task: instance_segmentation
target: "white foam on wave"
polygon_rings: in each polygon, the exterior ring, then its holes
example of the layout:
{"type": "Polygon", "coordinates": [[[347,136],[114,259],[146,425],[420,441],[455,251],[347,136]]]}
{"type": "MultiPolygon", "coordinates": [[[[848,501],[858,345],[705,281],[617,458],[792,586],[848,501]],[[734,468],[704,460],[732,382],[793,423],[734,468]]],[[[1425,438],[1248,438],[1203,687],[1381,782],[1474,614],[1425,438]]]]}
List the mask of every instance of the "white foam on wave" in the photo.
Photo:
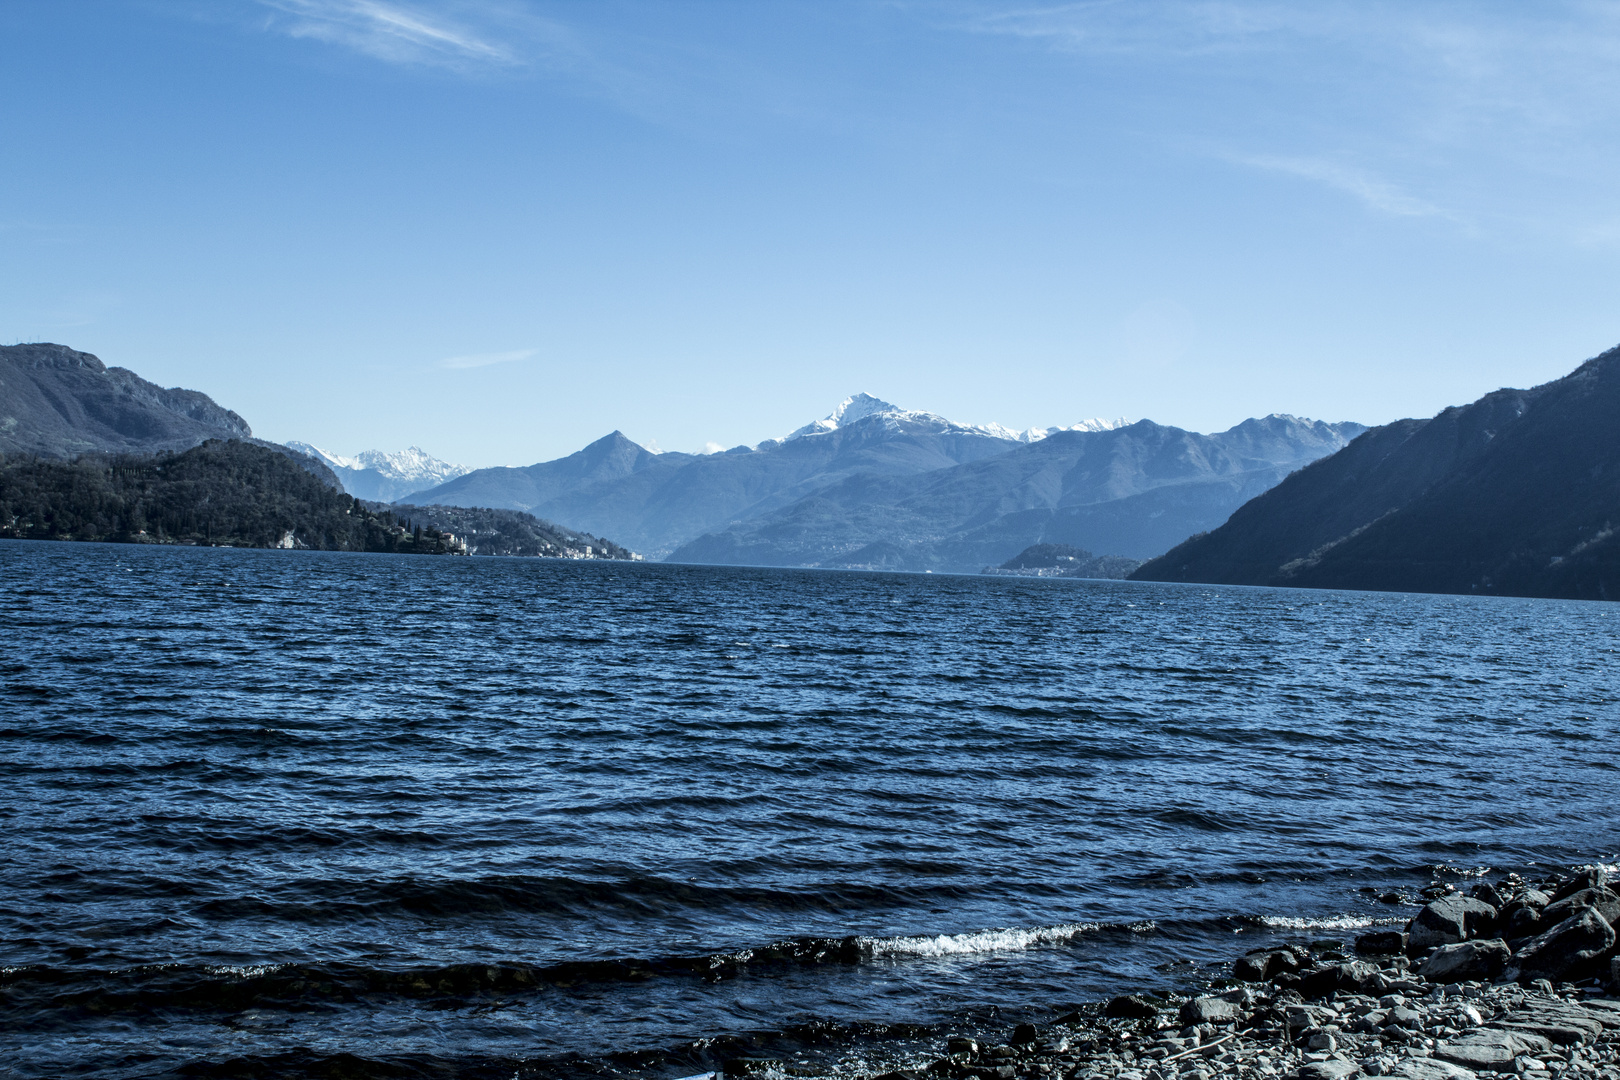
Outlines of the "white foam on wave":
{"type": "Polygon", "coordinates": [[[1033,928],[1005,928],[950,935],[879,938],[863,938],[862,943],[875,956],[944,956],[1024,950],[1065,944],[1084,933],[1101,929],[1101,923],[1075,923],[1033,928]]]}
{"type": "Polygon", "coordinates": [[[231,976],[249,978],[254,978],[272,974],[281,970],[284,965],[278,964],[261,964],[257,965],[203,965],[202,970],[207,974],[219,976],[231,976]]]}
{"type": "Polygon", "coordinates": [[[1404,923],[1406,919],[1397,917],[1346,914],[1337,916],[1313,918],[1305,917],[1261,916],[1258,921],[1264,926],[1275,929],[1308,930],[1349,930],[1404,923]]]}

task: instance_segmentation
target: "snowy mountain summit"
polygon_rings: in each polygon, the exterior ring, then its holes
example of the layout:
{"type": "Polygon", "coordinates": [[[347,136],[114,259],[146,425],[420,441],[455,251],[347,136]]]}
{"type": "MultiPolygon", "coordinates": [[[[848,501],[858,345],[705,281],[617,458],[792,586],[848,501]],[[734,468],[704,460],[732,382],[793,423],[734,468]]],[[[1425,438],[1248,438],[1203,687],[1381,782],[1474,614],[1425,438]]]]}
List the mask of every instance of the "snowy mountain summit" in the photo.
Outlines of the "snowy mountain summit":
{"type": "Polygon", "coordinates": [[[415,446],[403,451],[392,453],[370,449],[351,457],[335,454],[309,444],[295,441],[285,444],[290,448],[315,458],[326,464],[337,474],[347,493],[363,499],[389,502],[411,492],[433,487],[470,472],[468,467],[444,462],[415,446]]]}
{"type": "Polygon", "coordinates": [[[845,399],[826,417],[800,427],[783,438],[762,443],[762,447],[835,431],[873,417],[880,418],[893,428],[903,424],[920,424],[934,430],[973,432],[1012,442],[1033,443],[1061,431],[1106,431],[1125,426],[1130,422],[1124,418],[1109,420],[1095,418],[1081,421],[1073,425],[1015,430],[996,423],[982,424],[959,424],[931,412],[906,410],[863,392],[845,399]]]}

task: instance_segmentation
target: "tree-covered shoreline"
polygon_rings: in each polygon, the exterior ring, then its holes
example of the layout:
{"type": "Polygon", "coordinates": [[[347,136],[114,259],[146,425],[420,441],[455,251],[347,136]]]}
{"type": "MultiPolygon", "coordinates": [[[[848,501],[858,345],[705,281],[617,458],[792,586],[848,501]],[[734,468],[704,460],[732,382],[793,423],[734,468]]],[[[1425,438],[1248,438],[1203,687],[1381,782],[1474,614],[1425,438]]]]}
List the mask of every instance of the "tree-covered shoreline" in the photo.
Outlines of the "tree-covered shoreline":
{"type": "Polygon", "coordinates": [[[25,455],[0,457],[0,538],[356,551],[426,554],[465,553],[460,541],[432,527],[425,528],[389,511],[377,511],[323,483],[286,454],[237,440],[211,440],[186,451],[152,454],[84,455],[70,462],[25,455]]]}

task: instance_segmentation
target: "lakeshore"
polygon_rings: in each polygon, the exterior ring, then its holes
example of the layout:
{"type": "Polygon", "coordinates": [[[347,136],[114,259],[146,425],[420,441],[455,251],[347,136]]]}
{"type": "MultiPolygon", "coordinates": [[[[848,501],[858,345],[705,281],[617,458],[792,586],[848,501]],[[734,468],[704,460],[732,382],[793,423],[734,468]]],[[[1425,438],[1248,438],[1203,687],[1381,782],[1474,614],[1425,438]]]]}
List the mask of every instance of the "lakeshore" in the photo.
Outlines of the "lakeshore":
{"type": "MultiPolygon", "coordinates": [[[[1496,883],[1480,881],[1467,891],[1436,883],[1407,929],[1366,932],[1344,951],[1292,945],[1252,952],[1234,961],[1230,987],[1195,997],[1125,994],[1043,1025],[1020,1024],[1000,1043],[965,1037],[948,1038],[942,1055],[924,1066],[875,1074],[873,1080],[1211,1080],[1230,1078],[1473,1080],[1480,1076],[1585,1077],[1620,1080],[1620,963],[1613,924],[1620,901],[1601,867],[1528,882],[1513,874],[1496,883]]],[[[743,1058],[728,1062],[720,1076],[793,1072],[774,1061],[743,1058]]]]}

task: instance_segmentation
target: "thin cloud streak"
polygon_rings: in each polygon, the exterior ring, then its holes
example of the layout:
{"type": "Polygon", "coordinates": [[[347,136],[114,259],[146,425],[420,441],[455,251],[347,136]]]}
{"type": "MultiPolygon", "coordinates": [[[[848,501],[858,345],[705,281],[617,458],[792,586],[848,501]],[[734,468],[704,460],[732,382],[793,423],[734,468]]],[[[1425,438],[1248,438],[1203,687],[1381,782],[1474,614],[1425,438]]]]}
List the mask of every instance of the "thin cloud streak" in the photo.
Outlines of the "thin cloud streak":
{"type": "Polygon", "coordinates": [[[458,356],[443,359],[438,362],[439,367],[452,370],[470,369],[525,360],[535,355],[539,351],[533,348],[508,351],[458,356]]]}
{"type": "Polygon", "coordinates": [[[1238,51],[1269,47],[1269,40],[1288,33],[1323,33],[1336,21],[1332,8],[1308,10],[1284,4],[1248,3],[1211,0],[1143,5],[1134,0],[1083,0],[1074,3],[1036,4],[1018,8],[968,11],[957,23],[959,28],[970,32],[1046,41],[1059,50],[1096,53],[1141,53],[1181,55],[1238,51]]]}
{"type": "Polygon", "coordinates": [[[1456,216],[1447,210],[1404,192],[1395,185],[1363,170],[1320,159],[1277,156],[1234,157],[1237,163],[1318,182],[1330,188],[1351,195],[1371,209],[1384,214],[1400,217],[1436,217],[1456,220],[1456,216]]]}
{"type": "Polygon", "coordinates": [[[419,7],[382,0],[256,0],[259,5],[279,13],[268,26],[294,38],[309,38],[347,47],[378,59],[398,64],[422,64],[457,67],[480,66],[513,66],[521,61],[507,45],[492,42],[475,31],[419,7]]]}

